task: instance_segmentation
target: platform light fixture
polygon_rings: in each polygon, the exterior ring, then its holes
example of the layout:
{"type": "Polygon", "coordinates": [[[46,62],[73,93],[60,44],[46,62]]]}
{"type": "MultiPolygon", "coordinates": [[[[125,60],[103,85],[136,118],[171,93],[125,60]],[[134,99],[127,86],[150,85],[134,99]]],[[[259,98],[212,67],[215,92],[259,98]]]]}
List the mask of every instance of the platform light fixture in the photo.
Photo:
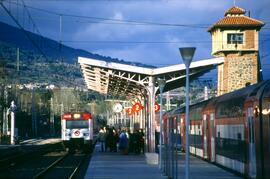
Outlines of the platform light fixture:
{"type": "Polygon", "coordinates": [[[188,179],[189,179],[189,68],[194,55],[194,53],[196,49],[195,47],[185,47],[183,48],[179,48],[180,53],[186,68],[186,96],[185,109],[186,117],[185,115],[186,131],[186,139],[185,156],[185,178],[188,179]]]}

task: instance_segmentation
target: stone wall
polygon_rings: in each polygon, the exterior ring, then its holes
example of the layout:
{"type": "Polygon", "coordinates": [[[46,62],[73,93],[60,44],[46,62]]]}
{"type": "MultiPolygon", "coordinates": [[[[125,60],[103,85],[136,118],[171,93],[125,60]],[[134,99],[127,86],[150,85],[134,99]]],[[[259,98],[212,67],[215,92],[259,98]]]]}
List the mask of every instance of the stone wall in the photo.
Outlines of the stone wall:
{"type": "Polygon", "coordinates": [[[217,95],[220,95],[226,93],[245,87],[247,83],[253,84],[258,82],[258,61],[257,54],[255,53],[246,54],[242,55],[237,53],[235,54],[226,55],[223,70],[223,78],[218,78],[223,81],[221,82],[222,86],[220,86],[218,90],[219,94],[217,95]]]}

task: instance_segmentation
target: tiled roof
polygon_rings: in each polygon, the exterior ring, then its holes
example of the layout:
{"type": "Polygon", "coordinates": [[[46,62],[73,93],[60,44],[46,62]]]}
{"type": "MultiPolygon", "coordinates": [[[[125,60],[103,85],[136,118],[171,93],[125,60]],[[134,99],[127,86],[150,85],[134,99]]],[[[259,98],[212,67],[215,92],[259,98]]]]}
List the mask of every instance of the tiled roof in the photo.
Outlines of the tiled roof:
{"type": "Polygon", "coordinates": [[[208,29],[209,32],[218,27],[256,27],[261,27],[265,24],[262,21],[251,18],[244,15],[245,14],[245,10],[241,8],[235,6],[226,11],[225,16],[224,18],[220,20],[210,27],[208,29]],[[227,15],[230,14],[231,16],[227,15]]]}
{"type": "Polygon", "coordinates": [[[245,14],[246,11],[243,9],[239,7],[235,6],[234,6],[225,12],[225,16],[229,14],[245,14]]]}

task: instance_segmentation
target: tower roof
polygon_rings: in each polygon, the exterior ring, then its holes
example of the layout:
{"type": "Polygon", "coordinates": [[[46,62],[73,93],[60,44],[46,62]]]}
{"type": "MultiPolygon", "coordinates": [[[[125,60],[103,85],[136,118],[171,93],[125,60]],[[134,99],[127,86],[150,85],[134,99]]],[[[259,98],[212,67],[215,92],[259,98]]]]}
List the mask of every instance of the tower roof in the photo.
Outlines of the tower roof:
{"type": "Polygon", "coordinates": [[[209,33],[210,32],[216,28],[229,27],[248,27],[261,28],[264,24],[265,23],[261,21],[247,16],[245,16],[246,11],[240,7],[234,6],[233,7],[226,11],[225,13],[225,17],[217,22],[213,25],[208,28],[209,33]]]}
{"type": "Polygon", "coordinates": [[[246,13],[245,9],[239,8],[241,7],[234,6],[232,7],[228,10],[225,12],[225,15],[226,17],[229,13],[230,15],[237,14],[245,14],[246,13]]]}

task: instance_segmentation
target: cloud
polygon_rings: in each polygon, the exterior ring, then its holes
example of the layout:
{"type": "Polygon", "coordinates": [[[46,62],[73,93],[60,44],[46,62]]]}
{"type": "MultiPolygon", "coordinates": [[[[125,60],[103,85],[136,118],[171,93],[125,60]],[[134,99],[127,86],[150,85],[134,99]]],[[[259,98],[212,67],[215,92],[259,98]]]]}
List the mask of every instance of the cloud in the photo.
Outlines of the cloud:
{"type": "MultiPolygon", "coordinates": [[[[223,17],[226,10],[233,6],[233,1],[223,0],[216,1],[216,0],[163,0],[140,1],[136,0],[126,1],[80,1],[80,3],[73,1],[43,1],[39,1],[25,0],[26,4],[36,7],[64,14],[72,14],[84,16],[99,17],[114,19],[162,23],[185,24],[200,24],[206,28],[191,28],[164,26],[152,26],[114,24],[118,22],[114,22],[102,20],[65,17],[63,19],[63,39],[77,41],[140,41],[149,41],[180,42],[182,43],[146,44],[136,43],[132,44],[102,43],[86,43],[80,42],[67,44],[77,48],[82,48],[88,51],[131,61],[140,62],[150,64],[172,64],[179,63],[180,59],[178,48],[185,46],[194,46],[197,48],[194,59],[202,59],[211,57],[211,37],[207,30],[207,27],[223,17]],[[93,23],[93,21],[98,22],[102,23],[93,23]],[[92,23],[86,22],[87,21],[92,21],[92,23]]],[[[52,17],[47,14],[31,10],[33,17],[45,18],[43,19],[35,19],[38,26],[43,34],[58,40],[59,24],[59,17],[56,16],[52,17]],[[54,19],[50,22],[48,19],[54,19]]],[[[251,16],[263,20],[270,22],[270,12],[266,7],[270,6],[269,0],[262,0],[258,1],[250,0],[235,1],[237,5],[251,11],[251,16]]],[[[265,41],[263,51],[269,49],[269,41],[265,41]]],[[[269,33],[265,29],[263,33],[269,33]]],[[[266,54],[264,51],[260,54],[266,54]]],[[[270,60],[262,59],[265,61],[270,60]]]]}

